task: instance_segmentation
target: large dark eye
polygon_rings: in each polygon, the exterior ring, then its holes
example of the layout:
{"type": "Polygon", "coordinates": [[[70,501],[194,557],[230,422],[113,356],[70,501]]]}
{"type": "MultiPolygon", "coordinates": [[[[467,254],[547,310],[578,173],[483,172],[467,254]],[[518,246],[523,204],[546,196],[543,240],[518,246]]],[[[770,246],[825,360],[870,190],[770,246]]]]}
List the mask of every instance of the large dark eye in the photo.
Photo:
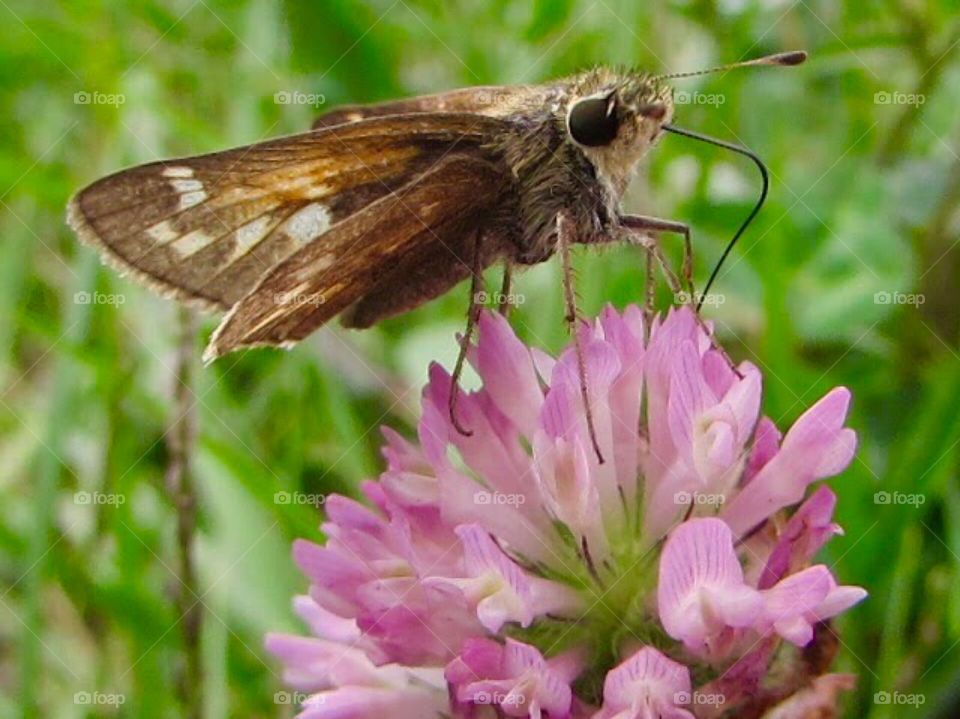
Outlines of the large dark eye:
{"type": "Polygon", "coordinates": [[[619,125],[614,99],[607,97],[584,99],[576,103],[571,109],[568,119],[568,126],[571,137],[580,145],[591,147],[595,147],[607,145],[616,137],[619,125]]]}

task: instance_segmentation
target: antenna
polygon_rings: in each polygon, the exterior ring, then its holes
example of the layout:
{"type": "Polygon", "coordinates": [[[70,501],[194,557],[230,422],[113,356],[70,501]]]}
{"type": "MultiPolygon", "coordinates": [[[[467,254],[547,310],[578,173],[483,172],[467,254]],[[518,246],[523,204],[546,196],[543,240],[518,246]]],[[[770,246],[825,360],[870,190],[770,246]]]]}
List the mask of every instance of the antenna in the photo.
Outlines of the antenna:
{"type": "Polygon", "coordinates": [[[665,80],[692,77],[746,67],[755,66],[778,66],[782,67],[799,65],[807,59],[807,52],[800,50],[773,54],[753,59],[696,71],[665,74],[652,77],[651,80],[665,80]]]}
{"type": "Polygon", "coordinates": [[[729,150],[751,159],[759,169],[762,180],[762,189],[758,200],[753,209],[724,249],[707,282],[697,304],[697,312],[699,312],[705,299],[718,275],[723,264],[737,242],[757,215],[762,207],[768,194],[769,184],[769,173],[764,163],[757,155],[747,148],[695,132],[683,129],[670,124],[665,124],[661,127],[669,132],[729,150]]]}

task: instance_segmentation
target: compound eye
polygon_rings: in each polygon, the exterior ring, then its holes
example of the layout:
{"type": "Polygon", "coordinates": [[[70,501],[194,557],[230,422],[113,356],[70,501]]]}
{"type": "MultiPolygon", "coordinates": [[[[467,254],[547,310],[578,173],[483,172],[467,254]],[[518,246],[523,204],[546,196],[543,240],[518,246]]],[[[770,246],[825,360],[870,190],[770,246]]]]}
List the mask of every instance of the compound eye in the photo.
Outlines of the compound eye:
{"type": "Polygon", "coordinates": [[[578,101],[571,109],[568,116],[568,129],[571,136],[578,144],[589,147],[606,146],[616,138],[619,126],[619,120],[617,116],[615,99],[611,97],[597,97],[578,101]]]}

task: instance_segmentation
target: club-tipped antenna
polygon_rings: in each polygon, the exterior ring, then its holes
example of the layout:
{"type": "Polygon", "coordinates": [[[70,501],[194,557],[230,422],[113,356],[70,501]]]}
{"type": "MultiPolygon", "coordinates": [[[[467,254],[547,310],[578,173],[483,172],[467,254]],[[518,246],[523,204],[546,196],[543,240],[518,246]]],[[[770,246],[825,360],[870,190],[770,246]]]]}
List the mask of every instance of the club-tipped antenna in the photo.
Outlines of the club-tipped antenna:
{"type": "Polygon", "coordinates": [[[650,79],[655,80],[668,80],[691,77],[727,71],[740,68],[754,66],[778,66],[782,67],[799,65],[807,59],[807,52],[800,50],[795,50],[773,54],[749,60],[714,67],[702,70],[658,75],[650,79]]]}
{"type": "Polygon", "coordinates": [[[747,148],[715,138],[668,124],[663,124],[663,129],[672,133],[729,150],[751,159],[760,171],[762,182],[762,187],[760,195],[752,210],[724,249],[707,282],[697,304],[698,313],[703,303],[716,279],[723,264],[740,238],[760,211],[768,194],[769,186],[769,173],[763,161],[757,155],[747,148]]]}

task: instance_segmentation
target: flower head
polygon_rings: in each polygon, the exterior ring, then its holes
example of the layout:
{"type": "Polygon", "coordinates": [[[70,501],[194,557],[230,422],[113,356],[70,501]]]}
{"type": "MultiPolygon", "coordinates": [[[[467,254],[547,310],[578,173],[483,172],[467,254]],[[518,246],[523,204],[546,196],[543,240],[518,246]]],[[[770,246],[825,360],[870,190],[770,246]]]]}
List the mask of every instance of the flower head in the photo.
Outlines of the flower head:
{"type": "MultiPolygon", "coordinates": [[[[287,681],[310,695],[302,716],[348,718],[391,716],[667,718],[708,717],[753,702],[753,711],[784,699],[783,686],[767,695],[758,687],[774,660],[780,668],[799,661],[796,649],[816,641],[818,625],[864,598],[863,589],[838,585],[827,566],[810,564],[819,548],[841,529],[831,521],[836,496],[824,486],[805,496],[810,484],[842,471],[854,455],[856,435],[844,426],[850,393],[837,388],[813,406],[783,436],[760,412],[762,373],[748,362],[733,368],[691,311],[679,308],[647,326],[638,307],[619,313],[608,307],[595,322],[580,327],[590,406],[604,463],[592,451],[573,348],[554,359],[521,343],[502,316],[482,314],[478,342],[467,355],[483,381],[482,389],[459,397],[457,418],[470,434],[459,433],[449,417],[450,376],[439,366],[431,367],[415,444],[385,430],[387,468],[378,481],[363,484],[366,503],[335,496],[327,501],[326,545],[297,542],[293,555],[310,582],[310,592],[294,604],[314,636],[269,635],[267,645],[287,666],[287,681]]],[[[808,675],[790,691],[809,688],[817,678],[808,675]]]]}

